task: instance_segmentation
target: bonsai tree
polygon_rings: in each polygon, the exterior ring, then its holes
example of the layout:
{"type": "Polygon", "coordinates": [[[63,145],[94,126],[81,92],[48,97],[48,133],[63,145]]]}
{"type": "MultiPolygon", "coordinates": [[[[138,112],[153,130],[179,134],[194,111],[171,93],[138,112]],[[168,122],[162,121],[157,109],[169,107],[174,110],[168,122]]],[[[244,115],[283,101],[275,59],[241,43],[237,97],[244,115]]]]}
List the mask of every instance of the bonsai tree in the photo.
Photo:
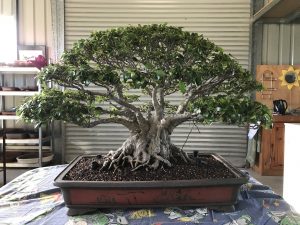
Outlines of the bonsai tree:
{"type": "Polygon", "coordinates": [[[179,158],[187,163],[191,160],[184,151],[172,143],[170,137],[175,128],[182,123],[192,120],[203,123],[210,123],[218,121],[229,124],[236,124],[259,123],[266,126],[270,121],[269,110],[263,105],[251,99],[251,92],[261,89],[261,85],[256,82],[248,71],[242,68],[232,56],[201,35],[184,31],[178,27],[154,24],[148,25],[130,26],[92,33],[89,38],[81,40],[75,43],[71,50],[65,51],[60,62],[46,67],[39,74],[38,78],[43,84],[54,82],[65,89],[53,88],[49,89],[46,85],[41,93],[30,98],[18,109],[18,113],[24,120],[41,124],[53,120],[61,120],[69,122],[85,127],[92,127],[106,123],[114,123],[121,124],[129,129],[130,135],[120,148],[107,154],[101,169],[114,169],[130,164],[134,170],[141,168],[156,169],[165,165],[170,166],[179,158]],[[135,104],[141,96],[129,94],[128,89],[139,89],[152,100],[142,104],[135,104]],[[166,100],[168,96],[176,93],[182,95],[182,100],[176,104],[171,104],[166,100]],[[90,88],[95,86],[99,88],[90,88]]]}

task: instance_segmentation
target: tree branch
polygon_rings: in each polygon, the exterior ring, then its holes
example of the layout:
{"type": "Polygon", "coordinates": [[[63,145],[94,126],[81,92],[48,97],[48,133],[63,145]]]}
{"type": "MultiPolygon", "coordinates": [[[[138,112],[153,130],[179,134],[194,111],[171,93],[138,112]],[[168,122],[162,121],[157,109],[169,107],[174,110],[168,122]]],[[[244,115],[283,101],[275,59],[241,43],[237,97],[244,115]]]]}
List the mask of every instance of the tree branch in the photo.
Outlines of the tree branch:
{"type": "Polygon", "coordinates": [[[101,107],[96,107],[96,111],[97,110],[102,113],[110,115],[122,116],[125,117],[129,119],[133,119],[136,117],[133,117],[131,112],[128,110],[124,110],[118,109],[118,111],[112,111],[105,109],[101,107]]]}
{"type": "Polygon", "coordinates": [[[159,89],[158,87],[154,87],[152,93],[152,103],[155,111],[156,117],[158,121],[162,119],[162,110],[161,106],[158,101],[157,94],[157,93],[159,89]]]}
{"type": "Polygon", "coordinates": [[[135,123],[132,121],[117,117],[112,117],[110,118],[106,118],[98,119],[89,123],[90,124],[87,124],[83,127],[90,128],[96,126],[100,124],[111,123],[115,123],[124,125],[125,127],[129,129],[129,131],[134,132],[138,132],[139,130],[139,126],[135,123]]]}
{"type": "Polygon", "coordinates": [[[164,123],[163,121],[162,126],[166,128],[168,130],[169,134],[172,134],[173,130],[179,125],[191,119],[197,115],[187,114],[178,114],[180,115],[176,115],[166,118],[165,117],[164,123]]]}
{"type": "Polygon", "coordinates": [[[109,97],[112,101],[113,100],[119,104],[131,110],[135,113],[137,120],[141,128],[145,131],[147,130],[149,125],[148,125],[147,121],[142,114],[139,108],[138,108],[122,99],[119,98],[111,94],[110,93],[109,97]]]}
{"type": "Polygon", "coordinates": [[[192,95],[188,95],[188,97],[179,105],[177,109],[176,114],[181,114],[185,112],[186,110],[186,108],[189,103],[194,96],[195,95],[190,94],[192,95]]]}
{"type": "Polygon", "coordinates": [[[189,92],[187,95],[187,96],[183,102],[178,106],[176,114],[181,114],[185,112],[186,110],[187,105],[192,101],[196,99],[197,97],[205,95],[208,95],[212,93],[216,90],[217,90],[218,85],[222,84],[223,82],[231,77],[234,77],[234,75],[232,72],[231,74],[227,74],[223,76],[217,76],[213,79],[210,79],[203,83],[203,84],[196,88],[189,88],[189,92]]]}
{"type": "MultiPolygon", "coordinates": [[[[107,92],[105,93],[97,91],[92,91],[84,89],[83,85],[81,88],[77,88],[73,85],[68,86],[71,87],[75,88],[80,91],[90,94],[94,96],[100,96],[105,97],[115,102],[121,106],[128,109],[128,110],[132,112],[130,116],[127,115],[126,117],[130,118],[135,117],[135,120],[138,121],[138,122],[143,129],[147,129],[148,128],[148,124],[146,119],[143,116],[140,110],[140,109],[129,103],[125,100],[123,94],[122,89],[120,86],[116,86],[114,87],[118,95],[118,97],[113,94],[110,87],[101,85],[106,88],[107,92]]],[[[100,86],[99,84],[95,83],[96,84],[99,86],[100,86]]]]}
{"type": "Polygon", "coordinates": [[[121,85],[117,85],[116,87],[115,85],[115,88],[119,98],[121,99],[125,99],[124,98],[123,90],[121,85]]]}
{"type": "Polygon", "coordinates": [[[162,112],[164,111],[165,105],[165,101],[164,97],[165,91],[164,93],[164,88],[159,88],[158,92],[159,90],[160,104],[162,112]]]}

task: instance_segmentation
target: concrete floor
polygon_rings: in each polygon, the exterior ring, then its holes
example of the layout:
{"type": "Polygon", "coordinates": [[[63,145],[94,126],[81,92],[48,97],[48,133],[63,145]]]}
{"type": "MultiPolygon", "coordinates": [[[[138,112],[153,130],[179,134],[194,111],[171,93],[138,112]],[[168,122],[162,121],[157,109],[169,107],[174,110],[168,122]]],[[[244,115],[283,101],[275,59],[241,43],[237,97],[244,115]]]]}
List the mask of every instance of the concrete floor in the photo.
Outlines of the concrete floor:
{"type": "Polygon", "coordinates": [[[270,187],[271,187],[272,190],[279,195],[283,196],[283,176],[262,176],[258,174],[258,173],[251,169],[248,169],[249,174],[261,183],[270,187]]]}
{"type": "MultiPolygon", "coordinates": [[[[281,176],[261,176],[253,170],[249,169],[248,171],[250,175],[260,182],[271,187],[274,192],[282,196],[283,194],[283,177],[281,176]]],[[[23,173],[29,170],[30,169],[8,169],[7,172],[7,182],[11,181],[13,179],[23,173]]],[[[2,172],[0,172],[0,186],[2,186],[2,182],[3,176],[2,172]]]]}

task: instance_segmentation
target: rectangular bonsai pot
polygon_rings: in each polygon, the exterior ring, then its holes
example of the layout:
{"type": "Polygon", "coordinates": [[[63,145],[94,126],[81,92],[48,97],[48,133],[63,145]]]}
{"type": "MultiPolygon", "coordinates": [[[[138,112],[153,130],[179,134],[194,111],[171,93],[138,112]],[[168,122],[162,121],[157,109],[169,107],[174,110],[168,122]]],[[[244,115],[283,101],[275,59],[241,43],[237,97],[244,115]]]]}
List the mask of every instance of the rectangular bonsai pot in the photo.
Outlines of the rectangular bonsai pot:
{"type": "Polygon", "coordinates": [[[94,181],[72,181],[63,179],[70,169],[83,157],[94,157],[92,156],[80,156],[74,159],[54,180],[54,185],[60,187],[62,191],[66,206],[70,209],[108,208],[133,207],[152,207],[183,206],[233,206],[237,200],[237,194],[241,185],[248,181],[248,177],[221,157],[215,154],[201,154],[204,155],[210,155],[223,163],[235,176],[235,178],[223,179],[184,180],[156,181],[114,181],[110,182],[94,181]]]}

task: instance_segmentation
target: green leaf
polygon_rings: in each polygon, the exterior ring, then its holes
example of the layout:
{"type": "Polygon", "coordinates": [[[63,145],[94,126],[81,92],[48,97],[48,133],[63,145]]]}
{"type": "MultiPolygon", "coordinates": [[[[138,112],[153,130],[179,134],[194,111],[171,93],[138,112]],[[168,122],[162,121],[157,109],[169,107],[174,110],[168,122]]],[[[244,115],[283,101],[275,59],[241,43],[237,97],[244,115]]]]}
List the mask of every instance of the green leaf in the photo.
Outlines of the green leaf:
{"type": "Polygon", "coordinates": [[[182,82],[179,82],[179,89],[181,93],[185,93],[186,91],[186,84],[182,82]]]}
{"type": "Polygon", "coordinates": [[[166,73],[162,70],[158,69],[160,70],[156,70],[155,72],[158,80],[159,80],[164,77],[165,77],[166,73]]]}

